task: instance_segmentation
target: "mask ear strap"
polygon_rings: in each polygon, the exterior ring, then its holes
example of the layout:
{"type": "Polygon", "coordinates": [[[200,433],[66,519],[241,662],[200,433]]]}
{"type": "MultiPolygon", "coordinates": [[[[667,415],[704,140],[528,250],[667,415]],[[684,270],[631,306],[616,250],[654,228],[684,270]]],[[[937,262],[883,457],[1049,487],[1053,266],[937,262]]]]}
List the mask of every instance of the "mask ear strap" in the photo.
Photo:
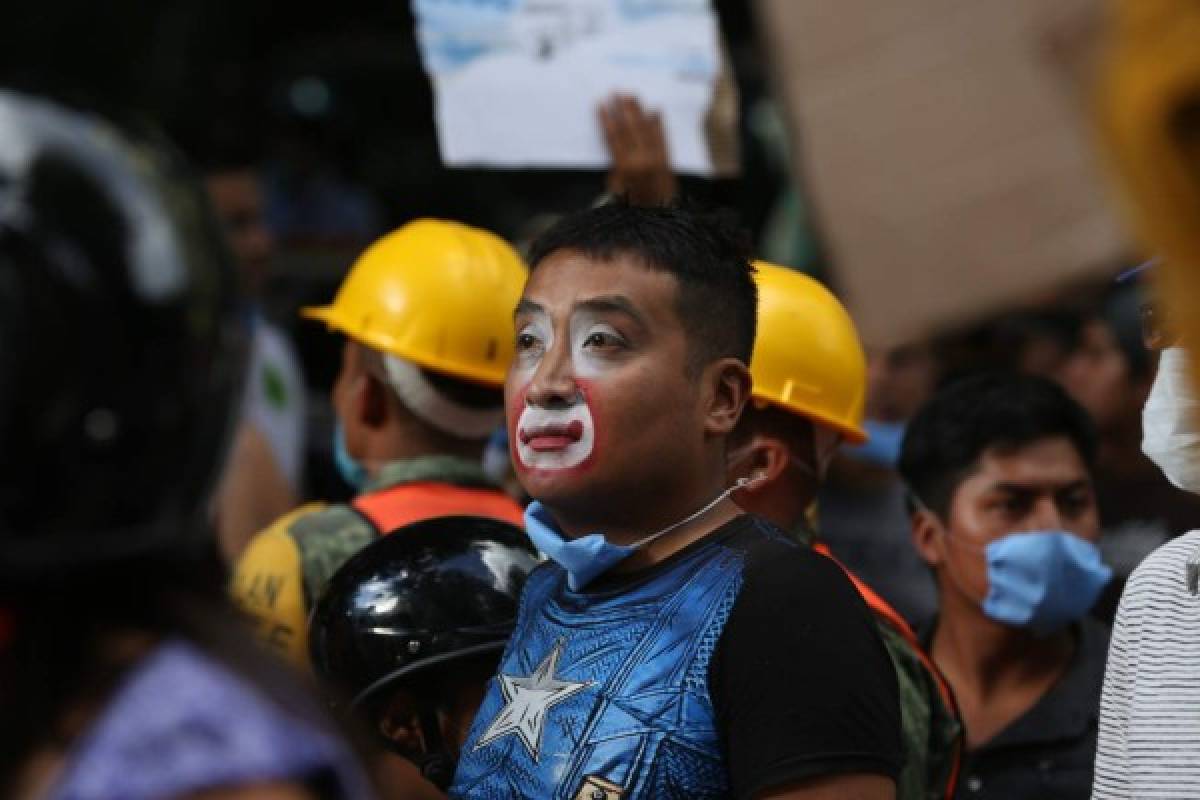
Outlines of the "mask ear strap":
{"type": "Polygon", "coordinates": [[[706,505],[687,517],[659,531],[629,545],[631,549],[641,548],[705,515],[736,491],[756,485],[766,480],[767,476],[761,471],[752,476],[739,478],[735,481],[734,485],[727,488],[706,505]]]}
{"type": "Polygon", "coordinates": [[[755,487],[763,483],[769,478],[765,471],[759,470],[747,477],[739,478],[729,490],[719,499],[723,499],[736,491],[755,487]]]}

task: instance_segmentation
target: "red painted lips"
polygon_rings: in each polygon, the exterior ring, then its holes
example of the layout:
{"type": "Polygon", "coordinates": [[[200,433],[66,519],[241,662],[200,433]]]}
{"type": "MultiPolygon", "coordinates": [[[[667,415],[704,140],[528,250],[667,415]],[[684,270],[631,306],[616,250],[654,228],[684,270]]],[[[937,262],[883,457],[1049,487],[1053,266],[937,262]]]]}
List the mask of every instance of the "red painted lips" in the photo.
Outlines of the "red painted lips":
{"type": "Polygon", "coordinates": [[[522,430],[519,434],[521,442],[536,452],[551,452],[565,449],[579,440],[583,434],[583,423],[578,420],[574,420],[564,425],[552,424],[522,430]]]}

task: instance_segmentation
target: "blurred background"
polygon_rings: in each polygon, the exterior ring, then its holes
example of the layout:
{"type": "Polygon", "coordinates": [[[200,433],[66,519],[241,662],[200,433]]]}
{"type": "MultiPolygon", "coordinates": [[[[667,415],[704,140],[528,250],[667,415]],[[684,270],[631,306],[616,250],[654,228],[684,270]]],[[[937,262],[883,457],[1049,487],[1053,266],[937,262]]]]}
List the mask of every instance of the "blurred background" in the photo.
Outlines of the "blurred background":
{"type": "MultiPolygon", "coordinates": [[[[1140,411],[1153,380],[1155,363],[1142,346],[1139,312],[1147,290],[1139,276],[1118,283],[1117,276],[1146,259],[1111,216],[1085,113],[1098,2],[984,4],[933,0],[912,4],[713,1],[735,99],[736,173],[715,179],[679,175],[679,193],[733,209],[753,237],[760,257],[814,274],[848,299],[870,354],[869,422],[873,443],[841,454],[817,513],[831,548],[911,619],[921,619],[934,608],[933,585],[909,543],[902,490],[893,469],[904,424],[942,381],[995,365],[1058,379],[1091,412],[1103,439],[1098,478],[1108,559],[1122,574],[1170,534],[1200,527],[1200,500],[1173,489],[1141,452],[1140,411]]],[[[326,303],[358,253],[375,237],[419,216],[445,217],[492,229],[520,246],[553,215],[594,202],[606,189],[606,170],[446,168],[439,155],[433,92],[418,49],[412,10],[405,0],[320,4],[179,0],[91,3],[45,0],[6,16],[0,31],[0,83],[162,127],[205,175],[248,168],[258,177],[261,202],[244,222],[241,258],[259,263],[258,312],[284,335],[302,369],[303,433],[294,476],[303,499],[337,500],[351,493],[331,467],[329,393],[341,353],[338,339],[296,315],[301,306],[326,303]]]]}

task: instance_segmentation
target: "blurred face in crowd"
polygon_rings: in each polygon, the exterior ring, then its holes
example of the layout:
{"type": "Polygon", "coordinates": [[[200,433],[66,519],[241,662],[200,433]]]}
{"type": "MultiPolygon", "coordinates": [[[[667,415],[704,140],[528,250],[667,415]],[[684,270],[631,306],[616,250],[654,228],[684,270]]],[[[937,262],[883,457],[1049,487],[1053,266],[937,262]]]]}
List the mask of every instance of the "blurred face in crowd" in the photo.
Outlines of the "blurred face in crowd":
{"type": "Polygon", "coordinates": [[[1016,364],[1021,373],[1053,379],[1059,376],[1070,354],[1066,346],[1057,338],[1050,336],[1038,336],[1029,338],[1020,352],[1016,364]]]}
{"type": "Polygon", "coordinates": [[[915,344],[886,351],[872,351],[868,353],[867,394],[866,417],[885,422],[904,422],[911,418],[933,393],[937,379],[937,365],[932,353],[927,346],[915,344]]]}
{"type": "Polygon", "coordinates": [[[1087,410],[1100,430],[1109,430],[1139,410],[1144,399],[1141,395],[1134,397],[1129,363],[1110,328],[1101,320],[1093,320],[1084,327],[1078,347],[1067,361],[1062,374],[1063,386],[1074,399],[1087,410]]]}
{"type": "Polygon", "coordinates": [[[975,469],[957,485],[945,521],[925,509],[915,516],[914,542],[923,559],[936,571],[944,606],[949,602],[981,608],[988,591],[987,567],[984,549],[991,542],[1012,533],[1062,530],[1096,543],[1100,532],[1097,508],[1090,475],[1085,462],[1069,438],[1056,436],[1037,441],[1014,450],[989,449],[981,456],[975,469]]]}
{"type": "Polygon", "coordinates": [[[688,374],[688,340],[675,305],[679,289],[676,276],[646,267],[627,255],[600,262],[568,249],[552,253],[534,268],[515,316],[516,354],[505,385],[508,423],[514,466],[526,491],[554,511],[594,518],[597,509],[635,516],[652,511],[629,499],[658,490],[660,498],[672,496],[670,482],[685,485],[705,469],[707,436],[732,429],[745,396],[735,397],[736,411],[721,423],[712,419],[713,391],[721,391],[710,378],[718,362],[702,367],[699,375],[688,374]]]}
{"type": "Polygon", "coordinates": [[[209,195],[217,214],[223,225],[231,248],[243,273],[247,291],[252,297],[260,294],[265,284],[274,247],[273,239],[265,223],[263,194],[258,179],[253,171],[246,169],[211,173],[206,180],[209,195]]]}
{"type": "MultiPolygon", "coordinates": [[[[419,722],[418,693],[407,689],[399,689],[390,697],[380,711],[378,721],[379,732],[392,742],[396,748],[415,760],[428,751],[431,743],[426,743],[419,722]]],[[[440,731],[444,743],[452,753],[457,753],[465,742],[472,723],[484,696],[487,678],[482,676],[477,679],[454,681],[452,687],[443,693],[446,701],[437,713],[440,731]]]]}
{"type": "MultiPolygon", "coordinates": [[[[422,776],[418,766],[425,756],[437,748],[453,760],[460,753],[485,693],[487,681],[497,668],[493,659],[485,662],[469,661],[463,664],[452,663],[439,670],[432,684],[427,682],[417,686],[397,688],[375,708],[373,722],[378,733],[389,742],[391,753],[403,754],[404,758],[388,757],[382,771],[381,782],[399,796],[416,799],[445,797],[436,787],[422,776]],[[420,699],[439,697],[436,716],[441,742],[427,742],[420,720],[420,699]]],[[[446,766],[452,771],[453,763],[446,766]]]]}

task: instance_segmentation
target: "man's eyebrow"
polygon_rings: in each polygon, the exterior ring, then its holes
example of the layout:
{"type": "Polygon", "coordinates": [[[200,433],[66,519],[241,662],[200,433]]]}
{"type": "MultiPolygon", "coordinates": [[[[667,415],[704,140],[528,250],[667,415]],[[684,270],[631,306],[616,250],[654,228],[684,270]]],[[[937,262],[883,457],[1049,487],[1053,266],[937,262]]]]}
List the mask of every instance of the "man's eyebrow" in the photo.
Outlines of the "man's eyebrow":
{"type": "Polygon", "coordinates": [[[624,295],[601,295],[582,301],[575,306],[575,310],[582,310],[600,313],[619,313],[629,317],[639,324],[645,325],[643,316],[629,300],[624,295]]]}
{"type": "Polygon", "coordinates": [[[1056,493],[1068,492],[1087,487],[1091,485],[1091,481],[1085,478],[1081,478],[1064,484],[1035,483],[1028,484],[1003,481],[990,486],[990,491],[999,491],[1017,494],[1028,494],[1041,492],[1049,488],[1056,493]]]}
{"type": "Polygon", "coordinates": [[[522,297],[518,303],[514,310],[514,316],[525,314],[544,313],[544,309],[540,304],[522,297]]]}

